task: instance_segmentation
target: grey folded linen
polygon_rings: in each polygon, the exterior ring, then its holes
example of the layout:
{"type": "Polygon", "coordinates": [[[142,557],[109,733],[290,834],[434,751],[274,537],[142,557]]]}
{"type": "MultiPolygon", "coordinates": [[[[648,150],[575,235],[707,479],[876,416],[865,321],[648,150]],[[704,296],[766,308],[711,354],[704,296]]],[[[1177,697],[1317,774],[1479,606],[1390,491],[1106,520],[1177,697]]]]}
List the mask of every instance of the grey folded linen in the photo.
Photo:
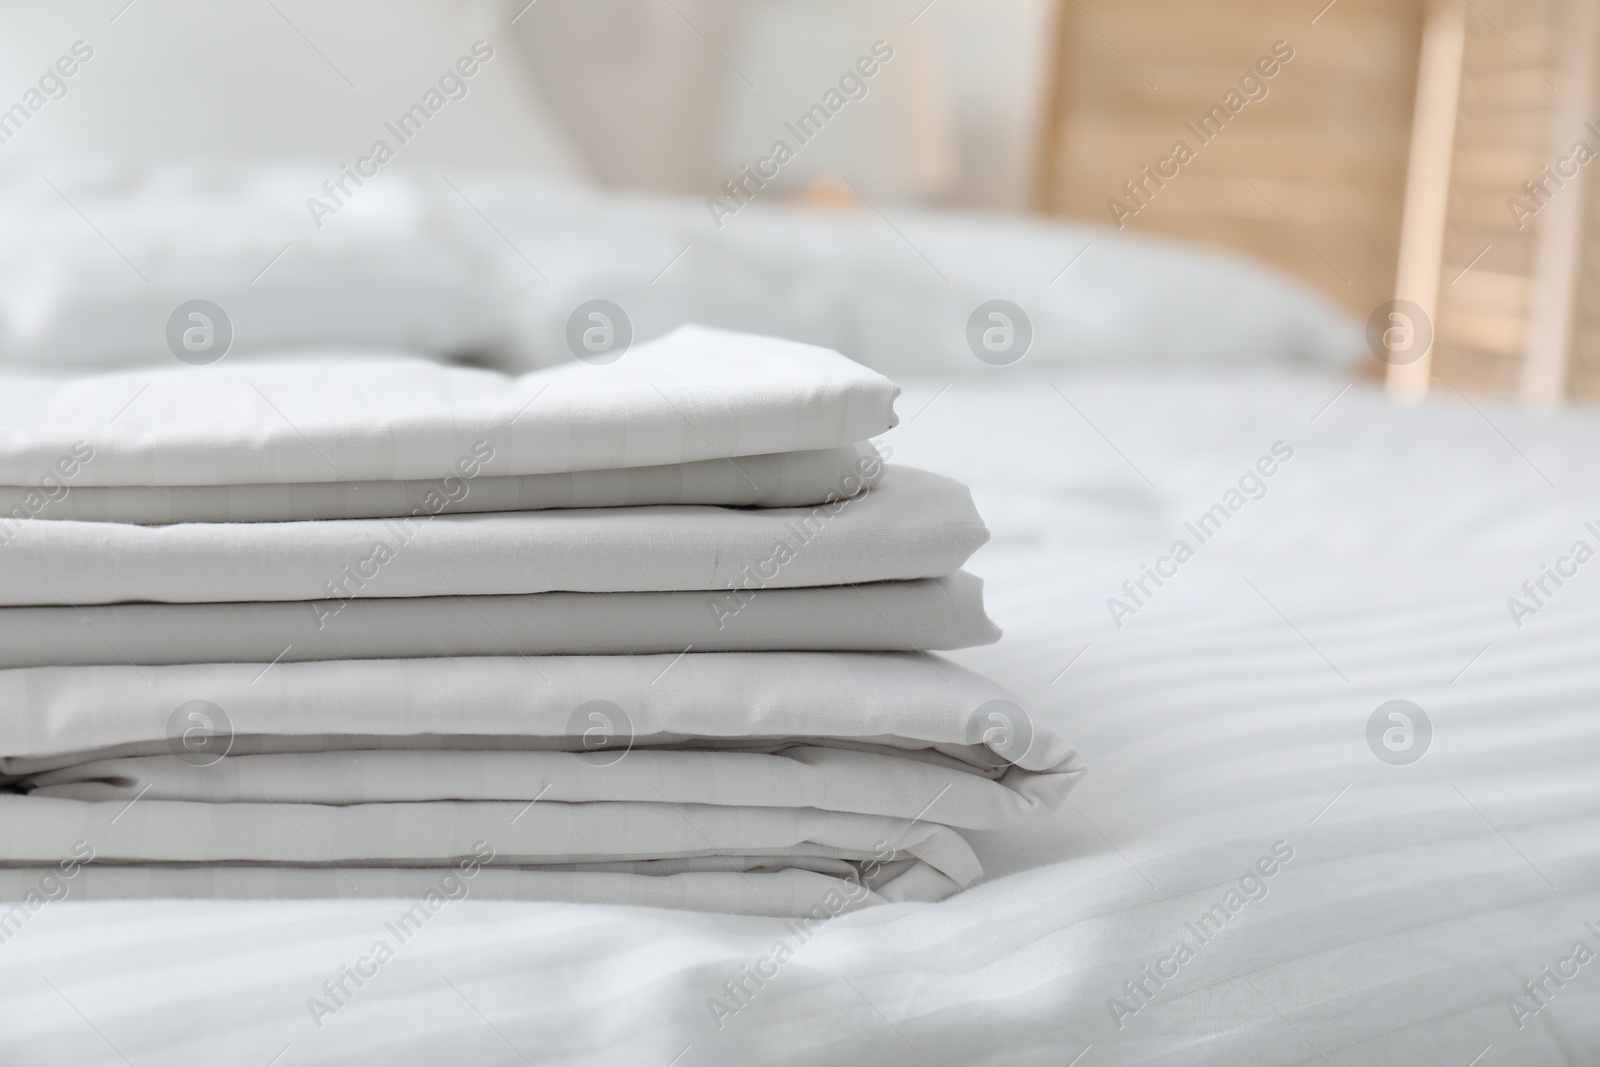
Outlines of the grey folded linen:
{"type": "Polygon", "coordinates": [[[739,507],[796,507],[854,495],[881,475],[881,459],[871,442],[837,448],[624,468],[505,476],[473,472],[474,464],[429,479],[209,485],[79,485],[61,477],[40,485],[0,485],[0,535],[17,518],[158,525],[181,523],[267,522],[351,519],[674,504],[691,504],[739,507]]]}
{"type": "Polygon", "coordinates": [[[193,865],[110,865],[87,863],[74,866],[70,877],[57,864],[0,868],[0,926],[17,927],[47,902],[69,898],[76,901],[177,900],[320,900],[393,898],[393,920],[376,934],[390,952],[406,943],[457,900],[560,902],[713,911],[726,914],[799,919],[798,930],[815,931],[821,922],[867,905],[907,899],[917,872],[927,874],[918,897],[932,900],[944,895],[948,879],[920,865],[898,879],[889,897],[863,884],[859,877],[840,877],[803,869],[682,871],[647,875],[610,871],[472,866],[348,868],[221,864],[193,865]]]}
{"type": "MultiPolygon", "coordinates": [[[[338,806],[261,803],[206,803],[142,800],[134,804],[0,794],[0,864],[36,869],[75,855],[95,871],[124,866],[250,865],[335,871],[358,893],[365,868],[453,868],[474,860],[500,868],[625,874],[643,877],[695,873],[807,870],[877,894],[883,899],[939,900],[977,879],[982,870],[965,838],[944,825],[813,809],[729,808],[651,803],[528,804],[517,802],[443,802],[338,806]]],[[[720,901],[712,897],[695,905],[716,909],[720,901]]]]}
{"type": "Polygon", "coordinates": [[[109,664],[250,663],[347,659],[568,654],[636,654],[695,651],[944,651],[993,642],[1001,635],[983,609],[981,580],[961,570],[946,578],[790,589],[600,593],[553,592],[523,595],[425,597],[331,601],[188,604],[136,604],[0,608],[0,668],[109,664]]]}
{"type": "Polygon", "coordinates": [[[293,601],[540,593],[553,591],[612,592],[815,586],[941,577],[957,570],[989,536],[964,485],[914,468],[891,467],[876,488],[813,507],[751,509],[699,506],[562,509],[515,513],[300,522],[184,524],[152,528],[122,523],[32,522],[22,524],[0,550],[0,606],[293,601]]]}

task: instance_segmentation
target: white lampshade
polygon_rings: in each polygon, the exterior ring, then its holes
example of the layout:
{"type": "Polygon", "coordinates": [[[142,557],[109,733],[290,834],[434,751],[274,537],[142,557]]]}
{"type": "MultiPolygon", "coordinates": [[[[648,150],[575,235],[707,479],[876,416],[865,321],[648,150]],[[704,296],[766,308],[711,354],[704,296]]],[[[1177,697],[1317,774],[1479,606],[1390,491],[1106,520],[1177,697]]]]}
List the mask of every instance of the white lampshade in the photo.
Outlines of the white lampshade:
{"type": "Polygon", "coordinates": [[[740,45],[728,56],[737,71],[729,71],[723,116],[716,143],[716,158],[729,179],[773,154],[775,142],[784,142],[794,155],[766,185],[771,192],[793,192],[847,181],[869,197],[912,200],[937,198],[951,191],[957,179],[957,156],[946,74],[936,39],[927,28],[911,21],[915,6],[878,0],[752,0],[745,14],[740,45]],[[859,71],[875,68],[870,77],[859,71]]]}

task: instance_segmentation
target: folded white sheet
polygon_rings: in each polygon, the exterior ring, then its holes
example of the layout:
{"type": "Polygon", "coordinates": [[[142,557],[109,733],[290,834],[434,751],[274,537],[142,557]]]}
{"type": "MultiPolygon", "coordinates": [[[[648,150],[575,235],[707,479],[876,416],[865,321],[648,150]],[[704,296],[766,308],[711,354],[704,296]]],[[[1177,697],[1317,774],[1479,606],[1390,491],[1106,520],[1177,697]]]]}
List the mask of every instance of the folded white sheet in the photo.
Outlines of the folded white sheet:
{"type": "Polygon", "coordinates": [[[734,806],[815,808],[929,821],[968,829],[1008,825],[1056,805],[1084,771],[1077,751],[997,684],[940,657],[913,654],[777,653],[284,662],[265,672],[252,663],[148,667],[139,675],[125,667],[43,668],[0,671],[0,706],[31,706],[36,712],[0,719],[0,771],[40,794],[91,800],[134,799],[333,804],[451,800],[631,801],[734,806]],[[184,744],[191,720],[174,709],[207,700],[222,712],[206,712],[210,740],[184,744]]]}
{"type": "Polygon", "coordinates": [[[939,577],[955,572],[989,537],[966,488],[955,482],[914,468],[894,468],[874,490],[811,508],[748,509],[696,506],[550,510],[499,514],[304,522],[184,524],[160,527],[84,522],[21,522],[1,550],[0,605],[84,605],[147,601],[174,603],[335,600],[324,612],[351,598],[679,590],[765,589],[939,577]]]}
{"type": "Polygon", "coordinates": [[[8,540],[22,518],[144,524],[300,521],[676,504],[746,507],[796,507],[854,495],[864,485],[875,485],[882,472],[881,456],[870,442],[838,448],[618,469],[500,477],[483,475],[468,480],[459,474],[425,480],[195,486],[78,486],[58,477],[46,486],[0,486],[0,543],[8,540]]]}
{"type": "MultiPolygon", "coordinates": [[[[468,899],[702,910],[730,914],[797,918],[810,928],[817,922],[867,905],[906,899],[922,867],[906,873],[879,893],[859,882],[794,868],[779,870],[689,872],[645,877],[611,871],[478,868],[471,878],[459,868],[343,868],[215,865],[191,866],[115,866],[91,864],[80,866],[70,882],[72,898],[77,901],[158,899],[199,900],[267,900],[381,898],[397,900],[393,948],[414,936],[429,917],[440,914],[449,902],[468,899]]],[[[62,872],[54,863],[46,867],[0,868],[0,902],[22,901],[45,885],[57,885],[62,872]]],[[[929,871],[934,888],[943,876],[929,871]]]]}
{"type": "MultiPolygon", "coordinates": [[[[553,803],[638,802],[761,808],[812,808],[928,821],[965,829],[999,829],[1053,809],[1084,768],[1076,761],[1046,773],[1019,772],[1005,780],[950,758],[929,759],[926,754],[828,747],[834,738],[756,742],[771,752],[716,748],[595,752],[416,750],[352,750],[228,756],[213,764],[197,765],[172,755],[95,760],[26,777],[16,785],[33,796],[95,801],[167,800],[212,803],[272,803],[334,805],[447,801],[511,801],[553,803]]],[[[1002,758],[990,757],[1009,772],[1002,758]]],[[[256,747],[272,739],[253,739],[256,747]]]]}
{"type": "Polygon", "coordinates": [[[636,346],[608,365],[572,362],[514,379],[494,372],[406,359],[341,359],[337,352],[309,353],[306,360],[233,363],[64,379],[9,372],[0,375],[0,485],[33,486],[71,467],[70,485],[213,485],[443,479],[474,459],[484,474],[502,476],[623,468],[839,447],[868,439],[894,426],[894,383],[830,350],[771,338],[683,326],[656,341],[636,346]]]}
{"type": "Polygon", "coordinates": [[[754,652],[717,654],[698,652],[632,656],[578,655],[356,660],[347,662],[222,663],[151,666],[135,671],[124,665],[0,670],[0,708],[30,708],[29,715],[0,714],[0,773],[29,774],[95,759],[171,753],[173,710],[190,701],[206,699],[225,710],[234,753],[315,751],[328,748],[586,751],[590,720],[574,711],[590,701],[608,701],[626,713],[625,735],[635,749],[708,748],[768,751],[797,740],[827,738],[839,747],[933,753],[985,772],[1001,765],[1038,773],[1068,773],[1078,756],[1058,734],[1028,717],[1008,725],[978,713],[997,699],[1015,700],[1005,688],[940,656],[911,653],[754,652]]]}
{"type": "MultiPolygon", "coordinates": [[[[213,864],[334,869],[359,895],[363,868],[452,868],[479,856],[500,867],[625,874],[643,878],[674,874],[801,870],[829,876],[842,886],[851,880],[889,900],[938,900],[973,882],[982,871],[968,844],[956,831],[933,823],[805,809],[711,807],[657,803],[530,804],[515,802],[368,804],[341,806],[241,803],[221,804],[141,800],[136,804],[0,795],[0,853],[14,866],[43,867],[92,847],[95,867],[213,864]]],[[[720,901],[711,898],[693,905],[715,909],[720,901]]]]}
{"type": "Polygon", "coordinates": [[[600,593],[557,592],[522,595],[199,604],[137,604],[0,608],[0,668],[67,665],[293,661],[448,656],[647,653],[695,651],[887,651],[955,649],[997,641],[1000,632],[983,612],[981,581],[963,570],[945,578],[792,589],[600,593]]]}
{"type": "MultiPolygon", "coordinates": [[[[809,872],[824,878],[809,888],[849,894],[851,900],[938,900],[978,877],[978,863],[952,827],[1003,827],[1055,808],[1084,772],[1079,754],[997,685],[946,660],[912,654],[690,654],[678,656],[446,659],[280,664],[264,674],[245,664],[151,667],[140,677],[124,667],[0,671],[0,704],[27,699],[37,713],[0,722],[0,755],[24,795],[0,796],[0,866],[30,869],[88,851],[105,893],[307,895],[339,876],[343,895],[392,893],[398,867],[412,881],[474,857],[502,872],[607,874],[600,899],[787,914],[806,913],[820,892],[777,900],[740,882],[762,872],[809,872]],[[210,701],[202,745],[185,734],[194,700],[210,701]],[[686,874],[722,877],[678,885],[676,900],[643,882],[686,874]],[[172,868],[198,864],[223,868],[216,881],[172,868]],[[261,865],[271,874],[233,874],[240,864],[261,865]],[[373,868],[386,871],[375,885],[362,880],[373,868]]],[[[505,876],[498,893],[523,899],[566,898],[562,882],[505,876]]]]}

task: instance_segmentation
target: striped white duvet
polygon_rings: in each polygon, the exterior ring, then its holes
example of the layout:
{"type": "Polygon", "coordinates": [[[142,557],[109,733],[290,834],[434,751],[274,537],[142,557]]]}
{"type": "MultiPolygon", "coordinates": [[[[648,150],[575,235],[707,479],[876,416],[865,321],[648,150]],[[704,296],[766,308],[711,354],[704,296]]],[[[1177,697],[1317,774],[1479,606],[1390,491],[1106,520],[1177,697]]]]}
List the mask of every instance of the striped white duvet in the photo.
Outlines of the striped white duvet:
{"type": "Polygon", "coordinates": [[[1537,419],[1451,393],[1418,411],[1393,408],[1365,387],[1332,380],[1169,380],[1010,385],[930,382],[906,391],[895,456],[967,481],[995,539],[972,560],[1007,640],[953,657],[1007,683],[1079,746],[1090,771],[1055,818],[1026,828],[972,835],[988,881],[938,904],[892,904],[819,922],[474,899],[448,871],[435,887],[397,886],[394,901],[73,903],[66,873],[41,891],[68,899],[33,911],[0,944],[0,1063],[603,1063],[1163,1064],[1582,1064],[1600,1061],[1600,661],[1600,568],[1575,559],[1600,508],[1600,423],[1580,413],[1537,419]],[[1397,698],[1422,709],[1405,723],[1373,714],[1397,698]]]}

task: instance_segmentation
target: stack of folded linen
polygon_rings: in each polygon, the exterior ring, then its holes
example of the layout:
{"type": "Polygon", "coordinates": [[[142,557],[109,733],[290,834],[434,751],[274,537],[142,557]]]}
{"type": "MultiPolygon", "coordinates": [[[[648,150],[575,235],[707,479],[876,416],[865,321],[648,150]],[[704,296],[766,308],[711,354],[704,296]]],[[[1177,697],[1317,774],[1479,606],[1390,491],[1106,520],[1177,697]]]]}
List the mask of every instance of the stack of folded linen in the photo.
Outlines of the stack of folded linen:
{"type": "Polygon", "coordinates": [[[981,873],[961,830],[1003,827],[1056,806],[1084,769],[1076,752],[997,685],[928,652],[994,641],[978,581],[959,568],[988,535],[961,485],[885,461],[868,439],[894,426],[894,385],[832,352],[793,343],[686,327],[605,367],[576,363],[514,379],[482,370],[350,355],[69,379],[9,375],[0,385],[0,682],[0,898],[32,900],[48,879],[83,896],[411,896],[592,900],[798,916],[885,900],[939,900],[981,873]]]}

